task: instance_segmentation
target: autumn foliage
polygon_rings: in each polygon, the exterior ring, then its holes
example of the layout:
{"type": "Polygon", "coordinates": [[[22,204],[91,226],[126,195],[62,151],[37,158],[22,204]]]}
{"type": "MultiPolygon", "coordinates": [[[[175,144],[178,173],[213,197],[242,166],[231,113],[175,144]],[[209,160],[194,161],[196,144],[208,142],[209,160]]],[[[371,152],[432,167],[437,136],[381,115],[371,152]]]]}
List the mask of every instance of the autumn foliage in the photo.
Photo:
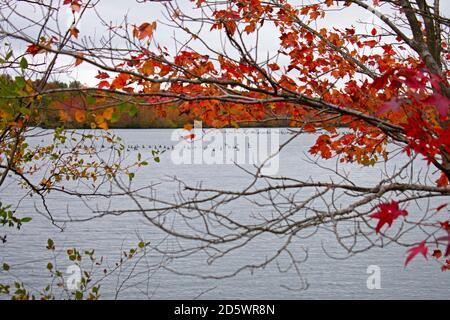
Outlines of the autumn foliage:
{"type": "MultiPolygon", "coordinates": [[[[120,26],[129,34],[128,41],[138,48],[115,60],[114,64],[105,65],[92,52],[84,54],[72,49],[62,53],[74,59],[74,67],[87,63],[98,68],[96,88],[77,89],[95,93],[95,105],[121,96],[134,98],[133,102],[159,111],[164,117],[164,105],[177,105],[179,115],[203,121],[205,125],[214,127],[237,126],[244,122],[262,122],[268,119],[284,119],[292,126],[310,132],[322,130],[309,150],[310,154],[326,159],[337,158],[344,162],[370,166],[380,161],[388,161],[390,155],[387,150],[388,142],[394,142],[402,147],[403,153],[410,157],[419,156],[438,172],[434,185],[426,188],[442,195],[449,195],[450,161],[450,130],[449,111],[450,97],[448,64],[450,56],[443,34],[448,31],[448,19],[429,19],[430,10],[439,17],[438,8],[432,8],[423,1],[417,1],[417,6],[406,0],[392,1],[326,0],[297,5],[290,1],[231,0],[212,6],[212,1],[198,0],[190,2],[204,14],[191,22],[207,25],[207,32],[223,36],[232,52],[216,49],[214,44],[207,43],[198,51],[187,45],[174,52],[158,44],[159,26],[153,21],[120,26]],[[351,24],[345,27],[320,27],[332,8],[346,9],[358,8],[367,14],[379,14],[382,26],[373,26],[366,33],[351,24]],[[277,50],[266,58],[256,57],[257,48],[250,48],[250,42],[267,28],[274,31],[277,50]],[[406,32],[382,13],[382,5],[388,5],[409,24],[406,32]],[[349,129],[344,135],[337,130],[338,125],[349,129]]],[[[437,235],[437,242],[430,237],[408,251],[405,265],[409,263],[419,254],[427,258],[432,248],[434,258],[440,259],[443,271],[449,268],[449,221],[433,221],[437,235]],[[442,253],[435,244],[448,245],[442,253]]],[[[376,209],[369,215],[376,233],[381,235],[397,221],[409,217],[407,209],[394,198],[389,201],[381,200],[376,209]]],[[[117,113],[125,112],[116,105],[90,113],[83,110],[61,111],[60,119],[64,121],[68,116],[80,123],[92,118],[92,127],[106,129],[117,113]]],[[[57,52],[60,39],[53,37],[28,40],[25,56],[31,59],[57,52]]],[[[168,5],[172,23],[191,41],[202,42],[202,34],[190,30],[183,22],[190,19],[178,8],[168,5]]],[[[3,126],[22,127],[30,116],[19,114],[13,119],[2,116],[3,126]]],[[[87,9],[83,0],[72,1],[64,0],[63,5],[70,7],[74,14],[87,9]]],[[[54,94],[34,87],[28,94],[33,100],[38,96],[54,94]]],[[[69,30],[71,39],[75,41],[84,35],[73,25],[69,30]]],[[[448,209],[443,205],[436,212],[443,212],[448,209]]]]}

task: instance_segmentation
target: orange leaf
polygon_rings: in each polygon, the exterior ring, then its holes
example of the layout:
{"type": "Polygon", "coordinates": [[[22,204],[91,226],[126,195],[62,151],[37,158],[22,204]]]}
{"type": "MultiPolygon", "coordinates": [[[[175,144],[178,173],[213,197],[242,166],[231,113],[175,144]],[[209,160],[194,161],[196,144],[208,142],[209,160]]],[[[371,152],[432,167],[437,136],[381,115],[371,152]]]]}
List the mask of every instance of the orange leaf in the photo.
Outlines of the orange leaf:
{"type": "Polygon", "coordinates": [[[275,63],[272,63],[267,66],[273,71],[275,71],[280,70],[280,69],[279,65],[275,63]]]}
{"type": "Polygon", "coordinates": [[[449,181],[446,175],[447,174],[441,173],[440,178],[437,180],[436,181],[438,187],[447,187],[449,185],[449,181]]]}
{"type": "Polygon", "coordinates": [[[70,33],[73,37],[78,38],[79,32],[79,30],[75,27],[74,27],[70,29],[70,33]]]}
{"type": "Polygon", "coordinates": [[[130,75],[122,73],[123,74],[119,74],[114,80],[111,85],[111,89],[122,89],[125,85],[126,87],[127,82],[130,78],[130,75]]]}
{"type": "Polygon", "coordinates": [[[78,2],[80,1],[74,0],[73,0],[71,6],[72,11],[75,12],[80,12],[81,6],[82,5],[78,2]]]}
{"type": "Polygon", "coordinates": [[[251,23],[245,27],[244,30],[247,34],[253,33],[254,32],[256,28],[256,24],[255,23],[251,23]]]}
{"type": "Polygon", "coordinates": [[[63,122],[67,121],[68,117],[68,116],[67,112],[60,110],[59,113],[59,117],[62,122],[63,122]]]}
{"type": "Polygon", "coordinates": [[[305,132],[312,133],[316,132],[316,128],[311,124],[308,124],[304,125],[303,129],[305,132]]]}
{"type": "Polygon", "coordinates": [[[353,117],[348,115],[345,115],[341,117],[341,122],[343,123],[347,123],[352,121],[353,119],[353,117]]]}
{"type": "Polygon", "coordinates": [[[110,108],[107,108],[103,113],[103,117],[107,120],[111,120],[112,116],[113,116],[114,110],[111,106],[110,108]]]}
{"type": "Polygon", "coordinates": [[[75,119],[78,123],[82,123],[86,121],[86,115],[85,111],[81,110],[77,110],[75,113],[75,119]]]}
{"type": "Polygon", "coordinates": [[[153,36],[153,32],[156,28],[156,22],[152,22],[151,24],[149,23],[144,23],[140,25],[137,29],[138,30],[135,29],[134,35],[138,37],[139,40],[142,40],[146,38],[146,37],[150,38],[153,36]]]}
{"type": "Polygon", "coordinates": [[[318,11],[313,11],[308,15],[310,15],[310,19],[313,20],[315,20],[322,14],[318,11]]]}
{"type": "Polygon", "coordinates": [[[98,124],[98,127],[105,130],[108,130],[108,124],[105,122],[101,122],[103,123],[98,124]]]}
{"type": "Polygon", "coordinates": [[[85,54],[79,53],[76,58],[75,65],[75,66],[79,66],[83,61],[83,57],[84,55],[85,54]]]}

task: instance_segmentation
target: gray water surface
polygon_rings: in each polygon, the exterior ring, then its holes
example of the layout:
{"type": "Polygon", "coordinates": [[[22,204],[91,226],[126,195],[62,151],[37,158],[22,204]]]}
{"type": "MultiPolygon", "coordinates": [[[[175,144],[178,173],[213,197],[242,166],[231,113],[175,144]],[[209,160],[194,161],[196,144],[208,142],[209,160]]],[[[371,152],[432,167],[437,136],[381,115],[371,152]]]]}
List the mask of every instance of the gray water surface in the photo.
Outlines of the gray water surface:
{"type": "MultiPolygon", "coordinates": [[[[293,270],[281,272],[275,263],[253,272],[246,270],[231,278],[216,280],[176,274],[167,270],[154,268],[162,258],[157,252],[150,252],[145,258],[104,280],[101,290],[102,298],[115,298],[114,291],[121,286],[120,299],[192,299],[198,297],[206,299],[448,299],[450,295],[450,273],[441,272],[437,263],[417,257],[408,267],[404,267],[406,248],[394,244],[384,248],[376,248],[345,259],[346,253],[338,244],[332,233],[319,232],[310,237],[300,237],[291,245],[292,251],[301,261],[305,256],[305,249],[308,253],[308,259],[300,265],[300,276],[293,270]],[[369,290],[366,283],[368,276],[367,269],[371,264],[381,267],[381,290],[369,290]],[[135,276],[122,283],[132,269],[135,276]],[[330,254],[339,259],[329,258],[330,254]]],[[[52,254],[45,249],[48,238],[52,238],[57,245],[56,258],[62,271],[70,265],[65,256],[65,249],[74,247],[86,249],[95,248],[97,256],[104,255],[108,264],[113,265],[119,258],[121,250],[138,244],[140,238],[155,243],[163,239],[164,235],[139,214],[128,214],[115,217],[109,216],[87,222],[67,223],[63,233],[35,211],[43,206],[37,197],[22,197],[25,193],[12,180],[0,190],[1,202],[18,204],[17,215],[33,217],[33,221],[24,225],[21,231],[7,230],[7,243],[0,246],[0,264],[6,262],[11,265],[11,272],[0,272],[0,282],[18,277],[26,286],[40,290],[47,284],[50,278],[45,268],[48,262],[53,260],[52,254]]],[[[233,189],[247,183],[249,178],[238,168],[232,165],[173,165],[169,151],[161,155],[160,163],[153,162],[147,167],[141,169],[136,176],[134,183],[143,186],[164,181],[155,188],[158,196],[168,198],[177,191],[173,184],[165,183],[168,177],[174,176],[192,183],[203,181],[207,186],[233,189]]],[[[255,241],[237,253],[209,265],[201,255],[170,262],[169,267],[186,273],[209,274],[227,274],[252,261],[262,261],[279,247],[278,238],[266,236],[255,241]]],[[[330,179],[329,172],[305,161],[305,154],[316,138],[313,134],[300,136],[281,152],[279,175],[302,178],[313,177],[318,181],[330,179]]],[[[114,130],[124,141],[127,156],[133,160],[139,152],[149,155],[151,146],[171,146],[176,142],[170,141],[171,130],[125,130],[114,130]]],[[[93,214],[79,198],[49,194],[47,201],[50,208],[57,216],[85,217],[93,214]]],[[[366,186],[373,184],[380,178],[380,167],[370,168],[347,164],[343,167],[351,172],[353,180],[366,186]]],[[[96,199],[90,206],[102,209],[107,207],[132,208],[135,204],[96,199]]],[[[254,209],[244,202],[235,202],[229,210],[247,216],[254,209]]],[[[424,238],[422,233],[411,232],[409,240],[420,241],[424,238]]],[[[50,141],[50,136],[31,140],[29,144],[37,144],[50,141]]],[[[389,162],[391,168],[402,163],[400,157],[389,162]]],[[[169,239],[163,242],[166,247],[177,244],[169,239]]],[[[434,199],[435,203],[439,204],[449,199],[434,199]]],[[[441,220],[448,219],[448,212],[443,212],[441,220]]],[[[281,256],[279,263],[282,270],[285,262],[281,256]]],[[[427,169],[425,162],[417,166],[427,169]]],[[[330,166],[335,166],[332,159],[330,166]]]]}

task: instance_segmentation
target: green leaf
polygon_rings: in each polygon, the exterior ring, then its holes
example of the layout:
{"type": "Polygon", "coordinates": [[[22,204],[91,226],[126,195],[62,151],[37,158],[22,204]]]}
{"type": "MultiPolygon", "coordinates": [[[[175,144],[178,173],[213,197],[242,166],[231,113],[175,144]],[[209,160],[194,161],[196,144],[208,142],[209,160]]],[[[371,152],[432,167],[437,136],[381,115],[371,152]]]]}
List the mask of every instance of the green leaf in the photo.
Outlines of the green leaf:
{"type": "Polygon", "coordinates": [[[136,106],[134,105],[132,105],[129,110],[129,116],[134,117],[137,113],[138,111],[136,106]]]}
{"type": "Polygon", "coordinates": [[[53,268],[53,264],[49,262],[47,265],[47,269],[51,271],[53,268]]]}
{"type": "Polygon", "coordinates": [[[127,108],[127,104],[125,103],[121,103],[118,108],[120,109],[118,110],[122,113],[123,113],[125,112],[127,108]]]}
{"type": "Polygon", "coordinates": [[[80,291],[76,291],[75,295],[75,299],[78,300],[82,300],[83,298],[83,293],[80,291]]]}
{"type": "Polygon", "coordinates": [[[25,223],[29,222],[33,219],[31,217],[25,217],[19,220],[23,223],[25,223]]]}
{"type": "Polygon", "coordinates": [[[7,61],[12,57],[13,53],[13,51],[11,50],[6,54],[5,59],[7,61]]]}
{"type": "Polygon", "coordinates": [[[26,85],[26,81],[25,81],[24,77],[16,77],[16,79],[15,77],[16,85],[19,89],[23,89],[26,85]]]}
{"type": "Polygon", "coordinates": [[[138,246],[141,250],[142,249],[145,247],[145,243],[146,242],[143,241],[139,242],[138,246]]]}
{"type": "Polygon", "coordinates": [[[120,115],[119,113],[113,113],[112,117],[110,121],[111,123],[115,123],[119,121],[121,116],[120,115]]]}
{"type": "Polygon", "coordinates": [[[55,249],[54,242],[52,239],[48,239],[47,244],[47,249],[49,250],[53,250],[55,249]]]}
{"type": "Polygon", "coordinates": [[[2,267],[4,271],[9,271],[10,270],[10,266],[8,264],[4,263],[2,267]]]}
{"type": "Polygon", "coordinates": [[[87,103],[90,105],[92,105],[96,104],[96,98],[92,96],[87,96],[86,101],[87,99],[87,103]]]}
{"type": "Polygon", "coordinates": [[[20,62],[20,66],[22,70],[23,70],[27,69],[29,65],[27,59],[24,57],[23,56],[20,62]]]}
{"type": "Polygon", "coordinates": [[[160,162],[160,158],[159,157],[155,157],[154,160],[155,162],[159,163],[160,162]]]}

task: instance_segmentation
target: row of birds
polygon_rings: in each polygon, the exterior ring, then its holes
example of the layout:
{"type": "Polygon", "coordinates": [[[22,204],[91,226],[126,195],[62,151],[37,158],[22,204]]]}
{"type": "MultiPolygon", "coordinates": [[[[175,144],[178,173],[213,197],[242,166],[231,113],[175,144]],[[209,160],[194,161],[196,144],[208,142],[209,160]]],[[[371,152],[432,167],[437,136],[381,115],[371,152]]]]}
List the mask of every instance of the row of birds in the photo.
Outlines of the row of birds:
{"type": "MultiPolygon", "coordinates": [[[[151,151],[156,151],[160,153],[167,151],[175,150],[175,145],[143,145],[145,144],[139,145],[132,145],[130,144],[125,147],[127,152],[143,150],[147,149],[151,151]]],[[[218,150],[228,149],[232,149],[239,150],[241,146],[237,144],[233,145],[229,145],[225,143],[221,146],[217,147],[218,150]]],[[[191,150],[195,149],[199,149],[198,145],[194,143],[185,144],[182,148],[183,149],[191,150]]],[[[212,152],[216,150],[216,146],[204,145],[199,146],[204,150],[212,148],[212,152]]],[[[252,145],[249,143],[247,143],[247,148],[252,148],[252,145]]],[[[104,145],[100,145],[101,149],[105,149],[107,147],[104,145]]],[[[70,148],[69,146],[65,146],[66,148],[70,148]]]]}
{"type": "MultiPolygon", "coordinates": [[[[146,150],[144,149],[160,151],[165,151],[174,150],[174,145],[148,145],[130,144],[126,146],[126,150],[129,151],[146,150]]],[[[252,133],[259,134],[267,134],[271,132],[271,129],[264,130],[258,129],[260,130],[250,130],[245,131],[246,134],[252,133]]],[[[278,134],[285,135],[290,134],[294,134],[296,131],[287,129],[285,130],[280,130],[278,134]]],[[[184,148],[188,149],[197,148],[196,144],[192,143],[190,144],[186,144],[184,148]]],[[[225,142],[224,147],[230,149],[239,149],[239,145],[229,146],[225,142]]],[[[209,149],[209,146],[202,146],[203,150],[209,149]]],[[[247,148],[251,148],[251,146],[248,142],[247,148]]],[[[223,146],[218,149],[222,150],[223,146]]]]}
{"type": "MultiPolygon", "coordinates": [[[[240,150],[242,146],[238,144],[230,145],[225,143],[220,146],[214,145],[198,145],[194,143],[189,144],[184,144],[181,149],[184,150],[189,150],[200,149],[207,150],[216,151],[216,149],[221,151],[225,149],[229,149],[240,150]]],[[[128,152],[148,149],[148,150],[161,152],[170,151],[175,149],[174,145],[126,145],[126,151],[128,152]]],[[[247,143],[247,149],[251,149],[253,144],[247,143]]]]}
{"type": "Polygon", "coordinates": [[[146,150],[144,149],[159,151],[159,152],[163,151],[174,150],[174,146],[172,145],[168,146],[170,145],[127,145],[126,148],[127,152],[128,151],[146,150]]]}

